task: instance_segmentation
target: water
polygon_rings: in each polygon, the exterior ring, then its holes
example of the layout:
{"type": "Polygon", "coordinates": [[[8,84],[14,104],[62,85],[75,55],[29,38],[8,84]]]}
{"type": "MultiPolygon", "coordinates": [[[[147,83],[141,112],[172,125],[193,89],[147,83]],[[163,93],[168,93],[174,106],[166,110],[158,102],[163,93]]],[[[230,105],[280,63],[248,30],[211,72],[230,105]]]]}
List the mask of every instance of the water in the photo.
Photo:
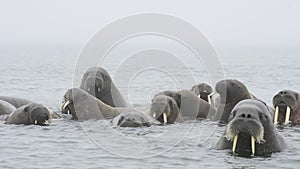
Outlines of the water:
{"type": "MultiPolygon", "coordinates": [[[[67,115],[62,119],[56,120],[49,126],[40,126],[4,125],[1,117],[0,130],[0,168],[140,168],[197,168],[201,167],[208,168],[298,168],[300,161],[300,128],[296,127],[284,129],[279,131],[285,138],[291,148],[279,153],[274,154],[268,158],[256,158],[250,159],[231,156],[228,151],[219,151],[212,149],[213,145],[222,134],[225,128],[216,126],[215,122],[205,121],[194,121],[164,126],[153,126],[146,128],[125,128],[111,127],[108,121],[87,121],[80,123],[71,120],[67,115]]],[[[77,75],[75,70],[82,65],[77,63],[77,57],[81,47],[76,47],[53,45],[44,46],[34,45],[7,45],[0,48],[1,65],[0,70],[0,94],[24,98],[41,103],[54,109],[59,110],[61,99],[67,89],[78,85],[80,76],[86,69],[82,68],[77,75]]],[[[125,62],[119,67],[120,58],[124,51],[113,53],[116,58],[110,58],[102,63],[111,73],[118,67],[118,72],[112,75],[116,84],[132,105],[147,106],[153,94],[159,90],[185,88],[189,89],[196,82],[212,82],[204,68],[196,62],[190,60],[186,52],[182,51],[178,61],[184,60],[187,65],[182,65],[174,59],[171,65],[168,54],[158,53],[167,57],[161,62],[160,69],[146,69],[137,73],[141,68],[147,64],[137,58],[132,61],[125,62]]],[[[284,52],[258,52],[251,51],[244,56],[233,52],[220,52],[225,78],[236,78],[244,82],[253,94],[270,104],[274,94],[281,89],[291,89],[296,90],[300,81],[300,62],[299,53],[284,54],[284,52]]],[[[147,53],[141,53],[142,57],[146,57],[147,53]]],[[[149,59],[147,63],[153,63],[149,59]]]]}

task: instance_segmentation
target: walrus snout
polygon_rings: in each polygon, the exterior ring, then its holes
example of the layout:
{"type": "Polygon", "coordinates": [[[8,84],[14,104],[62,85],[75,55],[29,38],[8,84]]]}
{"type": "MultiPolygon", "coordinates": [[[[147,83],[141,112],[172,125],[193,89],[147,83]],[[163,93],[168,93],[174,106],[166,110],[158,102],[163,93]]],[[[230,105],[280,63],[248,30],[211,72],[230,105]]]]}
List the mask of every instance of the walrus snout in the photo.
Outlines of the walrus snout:
{"type": "Polygon", "coordinates": [[[179,115],[179,109],[175,100],[172,98],[168,96],[164,95],[156,95],[152,100],[152,102],[150,106],[150,116],[157,120],[163,124],[170,124],[174,123],[177,119],[179,115]]]}
{"type": "Polygon", "coordinates": [[[92,76],[88,77],[85,81],[84,88],[82,88],[90,94],[94,96],[97,96],[103,89],[104,81],[102,77],[100,76],[92,76]]]}
{"type": "Polygon", "coordinates": [[[275,125],[278,124],[284,124],[286,125],[290,123],[291,119],[291,113],[296,109],[298,101],[298,95],[297,95],[293,92],[288,90],[284,90],[279,92],[273,97],[273,103],[275,110],[274,118],[273,120],[275,125]]]}
{"type": "Polygon", "coordinates": [[[191,90],[191,91],[199,97],[208,102],[209,100],[208,96],[209,98],[209,96],[213,91],[212,87],[205,83],[200,83],[195,85],[194,85],[191,90]]]}
{"type": "Polygon", "coordinates": [[[233,140],[235,136],[239,135],[242,132],[248,133],[249,135],[254,137],[259,143],[264,141],[264,129],[262,125],[256,119],[252,119],[254,118],[247,116],[249,117],[243,115],[243,117],[239,117],[233,120],[229,123],[226,131],[226,135],[228,140],[233,140]]]}
{"type": "Polygon", "coordinates": [[[255,155],[255,151],[256,143],[261,144],[265,143],[264,136],[264,129],[262,125],[254,120],[250,118],[252,117],[241,115],[243,116],[231,121],[227,128],[226,132],[226,136],[228,140],[233,142],[232,149],[233,154],[236,154],[243,155],[244,153],[253,156],[255,155]]]}
{"type": "Polygon", "coordinates": [[[117,126],[122,127],[140,127],[147,126],[147,127],[151,126],[150,122],[147,120],[146,116],[145,116],[141,113],[133,112],[129,112],[127,113],[121,114],[117,123],[117,126]]]}
{"type": "Polygon", "coordinates": [[[64,114],[70,114],[74,115],[76,114],[74,110],[75,110],[74,107],[74,100],[78,100],[79,97],[85,98],[82,96],[86,93],[81,92],[81,89],[75,88],[71,88],[73,89],[68,89],[64,96],[63,97],[61,107],[61,112],[64,114]]]}
{"type": "Polygon", "coordinates": [[[61,106],[61,112],[64,114],[71,114],[71,110],[70,107],[72,103],[73,105],[73,101],[71,100],[72,96],[72,90],[68,90],[66,94],[64,95],[61,106]]]}
{"type": "Polygon", "coordinates": [[[40,107],[33,107],[32,110],[28,110],[30,113],[31,123],[35,125],[49,125],[49,120],[51,119],[50,114],[50,113],[47,108],[39,106],[40,107]]]}
{"type": "Polygon", "coordinates": [[[171,113],[170,114],[170,109],[169,105],[165,102],[155,102],[151,104],[150,111],[150,115],[154,118],[161,122],[162,123],[168,123],[168,117],[171,113]]]}
{"type": "Polygon", "coordinates": [[[297,102],[297,98],[294,96],[285,92],[283,95],[283,93],[279,93],[273,97],[273,103],[274,107],[285,108],[288,106],[292,108],[295,107],[295,106],[297,102]]]}

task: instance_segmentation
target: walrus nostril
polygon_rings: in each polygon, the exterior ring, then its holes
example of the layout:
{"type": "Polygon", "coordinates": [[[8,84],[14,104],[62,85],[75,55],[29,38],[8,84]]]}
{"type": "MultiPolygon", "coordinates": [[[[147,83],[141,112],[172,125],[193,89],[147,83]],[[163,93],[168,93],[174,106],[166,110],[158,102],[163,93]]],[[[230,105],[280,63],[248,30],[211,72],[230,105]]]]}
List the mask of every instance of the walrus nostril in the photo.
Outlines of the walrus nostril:
{"type": "Polygon", "coordinates": [[[244,113],[240,115],[240,117],[245,118],[252,118],[251,114],[246,114],[244,113]]]}

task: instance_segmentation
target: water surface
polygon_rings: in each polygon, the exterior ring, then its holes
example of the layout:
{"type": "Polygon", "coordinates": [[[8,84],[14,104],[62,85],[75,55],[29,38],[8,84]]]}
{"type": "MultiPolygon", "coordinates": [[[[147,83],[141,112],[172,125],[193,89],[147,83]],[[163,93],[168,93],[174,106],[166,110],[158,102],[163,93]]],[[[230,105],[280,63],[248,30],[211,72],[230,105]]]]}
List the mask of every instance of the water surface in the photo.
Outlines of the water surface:
{"type": "MultiPolygon", "coordinates": [[[[81,123],[73,121],[67,115],[62,119],[56,120],[49,126],[42,126],[4,125],[2,117],[0,123],[0,168],[139,168],[197,168],[201,167],[208,168],[298,168],[300,161],[300,128],[296,127],[279,130],[292,148],[275,154],[268,158],[259,157],[251,159],[230,156],[229,151],[219,151],[212,149],[213,145],[222,134],[225,128],[217,126],[215,122],[205,121],[194,121],[164,126],[153,126],[145,128],[125,128],[111,127],[108,121],[86,121],[81,123]]],[[[54,109],[59,110],[62,97],[68,88],[78,85],[78,80],[74,80],[77,58],[81,47],[59,46],[52,45],[46,46],[15,45],[1,47],[0,52],[1,61],[0,72],[0,94],[24,98],[41,103],[54,109]]],[[[298,91],[298,85],[300,81],[300,60],[297,53],[286,55],[275,53],[268,53],[252,52],[246,56],[225,54],[221,52],[220,57],[224,70],[224,77],[229,78],[236,78],[245,83],[253,94],[270,104],[273,95],[281,89],[290,89],[298,91]]],[[[140,66],[144,64],[141,59],[138,63],[129,60],[122,65],[114,80],[122,92],[132,105],[147,106],[153,94],[158,91],[168,89],[175,90],[180,87],[188,89],[196,82],[212,82],[204,67],[193,61],[190,61],[183,51],[178,63],[174,59],[175,66],[169,63],[167,59],[162,61],[161,69],[147,69],[137,74],[135,70],[140,70],[140,66]],[[128,78],[136,73],[129,85],[128,78]],[[188,61],[180,67],[180,60],[188,61]],[[190,77],[190,71],[194,76],[190,77]]],[[[115,53],[114,58],[103,63],[109,72],[113,72],[118,66],[120,53],[115,53]]],[[[85,69],[80,70],[82,74],[85,69]]]]}

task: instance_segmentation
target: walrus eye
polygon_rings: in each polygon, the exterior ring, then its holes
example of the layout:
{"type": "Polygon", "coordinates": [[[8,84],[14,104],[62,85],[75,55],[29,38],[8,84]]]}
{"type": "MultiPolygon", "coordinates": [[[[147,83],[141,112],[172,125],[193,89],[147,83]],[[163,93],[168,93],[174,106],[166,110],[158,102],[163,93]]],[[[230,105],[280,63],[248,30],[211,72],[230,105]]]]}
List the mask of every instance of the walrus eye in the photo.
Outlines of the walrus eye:
{"type": "Polygon", "coordinates": [[[232,117],[235,117],[236,115],[236,111],[233,111],[232,113],[232,117]]]}
{"type": "Polygon", "coordinates": [[[259,112],[259,117],[261,121],[263,118],[263,117],[267,119],[269,117],[266,115],[264,116],[262,112],[259,112]]]}
{"type": "Polygon", "coordinates": [[[108,78],[108,75],[103,73],[101,73],[102,78],[104,76],[106,78],[108,78]]]}
{"type": "Polygon", "coordinates": [[[29,106],[27,106],[24,108],[24,112],[28,112],[29,110],[29,106]]]}

